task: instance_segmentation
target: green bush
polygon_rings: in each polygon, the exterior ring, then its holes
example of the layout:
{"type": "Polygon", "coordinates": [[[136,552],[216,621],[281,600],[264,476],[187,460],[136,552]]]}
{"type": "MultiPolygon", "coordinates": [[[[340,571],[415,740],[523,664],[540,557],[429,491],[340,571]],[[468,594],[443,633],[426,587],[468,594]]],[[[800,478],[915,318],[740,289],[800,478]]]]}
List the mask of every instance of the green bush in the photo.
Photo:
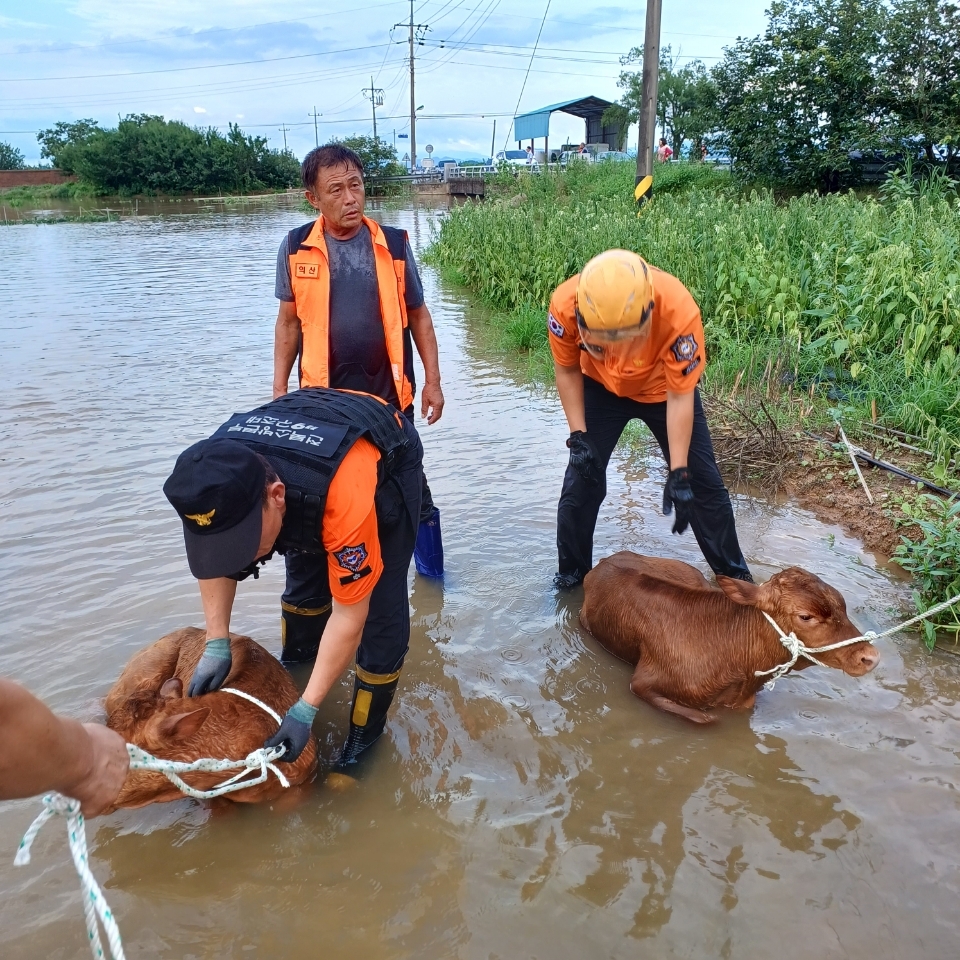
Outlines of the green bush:
{"type": "Polygon", "coordinates": [[[211,128],[200,130],[179,122],[148,115],[130,115],[114,129],[101,129],[88,120],[71,126],[62,124],[41,133],[39,138],[59,169],[73,173],[100,193],[125,195],[134,194],[198,192],[248,192],[252,190],[290,187],[299,183],[299,164],[292,154],[268,149],[266,138],[249,136],[232,123],[226,136],[211,128]]]}

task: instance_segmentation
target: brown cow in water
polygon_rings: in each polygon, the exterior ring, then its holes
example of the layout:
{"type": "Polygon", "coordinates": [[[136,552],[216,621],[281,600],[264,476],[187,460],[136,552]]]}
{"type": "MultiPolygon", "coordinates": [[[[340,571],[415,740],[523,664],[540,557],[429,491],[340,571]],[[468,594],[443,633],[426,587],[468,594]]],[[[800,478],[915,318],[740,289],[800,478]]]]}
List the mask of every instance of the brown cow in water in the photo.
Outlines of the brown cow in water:
{"type": "MultiPolygon", "coordinates": [[[[107,726],[158,758],[190,762],[202,758],[243,759],[277,731],[277,722],[257,705],[224,690],[184,699],[184,687],[188,684],[205,646],[205,632],[196,628],[186,628],[167,635],[134,656],[106,697],[107,726]]],[[[285,668],[261,646],[247,636],[231,635],[232,667],[224,685],[251,694],[269,706],[282,717],[300,696],[285,668]]],[[[116,803],[118,809],[179,799],[184,795],[160,772],[130,770],[116,803]]],[[[293,787],[312,779],[317,765],[317,744],[313,737],[295,763],[278,765],[293,787]]],[[[224,795],[228,799],[239,802],[260,802],[274,799],[287,792],[272,772],[264,783],[224,795]]],[[[222,773],[197,772],[184,775],[185,782],[201,790],[211,789],[237,771],[222,773]]]]}
{"type": "MultiPolygon", "coordinates": [[[[679,561],[643,557],[626,551],[600,561],[585,579],[581,624],[612,654],[636,666],[630,689],[649,704],[699,723],[710,723],[716,717],[705,711],[718,707],[750,709],[766,677],[757,677],[754,672],[768,670],[791,659],[776,632],[760,611],[765,611],[788,633],[792,631],[808,648],[822,647],[861,635],[847,617],[844,597],[816,576],[798,567],[787,568],[760,585],[717,576],[718,590],[697,569],[679,561]]],[[[863,676],[879,663],[879,652],[865,640],[818,656],[822,663],[853,676],[863,676]]],[[[793,669],[804,669],[810,662],[801,658],[793,669]]]]}

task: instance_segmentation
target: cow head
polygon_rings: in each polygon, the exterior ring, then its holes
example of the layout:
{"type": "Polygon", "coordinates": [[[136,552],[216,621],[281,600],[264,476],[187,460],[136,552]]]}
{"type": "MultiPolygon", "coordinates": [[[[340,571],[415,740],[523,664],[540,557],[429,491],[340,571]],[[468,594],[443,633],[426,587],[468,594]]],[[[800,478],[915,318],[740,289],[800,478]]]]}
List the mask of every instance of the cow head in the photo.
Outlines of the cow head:
{"type": "MultiPolygon", "coordinates": [[[[135,745],[160,758],[197,759],[203,754],[196,749],[190,750],[190,742],[206,721],[210,713],[209,707],[192,707],[190,699],[183,699],[183,683],[177,678],[171,678],[164,683],[159,691],[137,691],[114,709],[107,720],[107,726],[121,734],[127,742],[135,745]]],[[[178,789],[160,773],[148,771],[130,770],[116,803],[117,808],[142,806],[148,803],[173,799],[181,795],[178,789]]]]}
{"type": "MultiPolygon", "coordinates": [[[[840,593],[813,574],[799,567],[791,567],[776,574],[760,586],[748,582],[717,576],[717,582],[728,598],[741,605],[752,606],[769,614],[785,632],[793,632],[809,648],[823,647],[858,636],[862,633],[848,618],[844,599],[840,593]]],[[[824,665],[839,669],[852,676],[861,676],[871,671],[880,660],[879,652],[870,642],[864,641],[824,653],[817,657],[824,665]]],[[[801,669],[811,663],[801,657],[796,667],[801,669]]]]}

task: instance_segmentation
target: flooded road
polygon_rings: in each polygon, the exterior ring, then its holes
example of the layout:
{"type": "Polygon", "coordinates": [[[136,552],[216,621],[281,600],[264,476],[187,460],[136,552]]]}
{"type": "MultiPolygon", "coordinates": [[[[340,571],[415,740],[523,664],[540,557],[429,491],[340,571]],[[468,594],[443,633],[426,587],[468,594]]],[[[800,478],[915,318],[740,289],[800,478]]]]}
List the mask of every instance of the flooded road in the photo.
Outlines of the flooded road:
{"type": "MultiPolygon", "coordinates": [[[[498,354],[478,310],[424,267],[425,292],[437,326],[447,405],[441,423],[423,430],[427,472],[442,514],[448,573],[443,584],[413,576],[411,648],[387,731],[351,792],[335,793],[321,782],[296,810],[244,807],[212,811],[190,800],[114,814],[88,824],[92,866],[117,914],[129,958],[572,960],[576,958],[939,958],[957,955],[960,842],[957,811],[960,664],[948,654],[927,656],[915,636],[883,642],[876,673],[859,680],[817,667],[778,683],[750,715],[728,714],[707,730],[654,711],[629,693],[630,668],[607,655],[576,626],[580,595],[554,597],[556,501],[566,457],[564,420],[554,394],[529,386],[522,363],[498,354]]],[[[273,271],[278,241],[304,215],[278,210],[0,229],[0,382],[3,394],[0,479],[0,674],[19,680],[60,711],[88,718],[133,652],[176,627],[203,623],[199,599],[184,558],[179,523],[160,490],[178,452],[238,411],[269,400],[274,316],[273,271]]],[[[80,960],[89,954],[62,822],[48,826],[35,844],[33,865],[14,870],[11,859],[39,804],[28,801],[0,805],[0,954],[7,960],[80,960]]],[[[792,507],[755,504],[737,496],[739,535],[750,565],[762,578],[791,563],[809,567],[845,593],[853,620],[864,629],[887,627],[905,588],[841,532],[792,507]]],[[[672,537],[658,509],[664,476],[658,462],[617,454],[598,528],[596,557],[626,548],[703,564],[692,536],[672,537]]],[[[282,563],[240,587],[232,626],[278,652],[282,563]]],[[[351,685],[345,678],[320,710],[316,727],[328,758],[344,736],[351,685]]],[[[383,220],[406,227],[418,248],[429,242],[429,211],[386,211],[383,220]]]]}

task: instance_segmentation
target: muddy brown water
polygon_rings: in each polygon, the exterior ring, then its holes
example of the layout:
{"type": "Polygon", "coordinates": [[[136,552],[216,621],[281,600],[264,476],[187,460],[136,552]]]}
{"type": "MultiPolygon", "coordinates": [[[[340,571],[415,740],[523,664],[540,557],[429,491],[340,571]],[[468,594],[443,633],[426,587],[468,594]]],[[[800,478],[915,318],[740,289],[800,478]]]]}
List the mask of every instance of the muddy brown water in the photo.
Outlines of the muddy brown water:
{"type": "MultiPolygon", "coordinates": [[[[563,418],[554,394],[530,385],[523,365],[498,353],[477,309],[425,267],[425,286],[440,338],[447,407],[441,423],[423,431],[428,473],[442,511],[448,573],[443,584],[411,575],[412,643],[388,731],[350,792],[335,792],[321,781],[295,810],[247,807],[212,810],[188,800],[115,814],[89,824],[92,866],[117,914],[129,958],[551,958],[937,958],[957,955],[960,841],[957,810],[960,668],[950,655],[926,655],[914,636],[884,642],[877,672],[861,681],[818,668],[780,682],[749,715],[728,714],[707,730],[654,711],[629,694],[629,667],[609,657],[576,626],[580,595],[553,595],[555,505],[565,459],[563,418]]],[[[280,238],[303,214],[283,208],[0,230],[0,525],[0,674],[22,681],[60,711],[88,718],[133,652],[175,627],[202,622],[199,600],[184,559],[178,524],[160,489],[177,453],[230,415],[268,399],[271,379],[273,261],[280,238]]],[[[15,847],[39,806],[25,801],[0,805],[0,954],[7,959],[88,957],[77,885],[61,822],[44,828],[29,867],[13,869],[15,847]]],[[[762,577],[791,562],[804,565],[839,587],[862,628],[887,627],[906,588],[855,542],[800,509],[735,498],[747,559],[762,577]]],[[[597,557],[625,547],[702,564],[692,537],[674,538],[658,510],[663,471],[656,461],[618,454],[598,529],[597,557]]],[[[282,566],[274,561],[260,580],[241,586],[233,625],[277,651],[282,566]]],[[[320,711],[316,728],[328,757],[344,732],[349,686],[344,680],[320,711]]],[[[425,245],[432,211],[384,211],[425,245]]]]}

